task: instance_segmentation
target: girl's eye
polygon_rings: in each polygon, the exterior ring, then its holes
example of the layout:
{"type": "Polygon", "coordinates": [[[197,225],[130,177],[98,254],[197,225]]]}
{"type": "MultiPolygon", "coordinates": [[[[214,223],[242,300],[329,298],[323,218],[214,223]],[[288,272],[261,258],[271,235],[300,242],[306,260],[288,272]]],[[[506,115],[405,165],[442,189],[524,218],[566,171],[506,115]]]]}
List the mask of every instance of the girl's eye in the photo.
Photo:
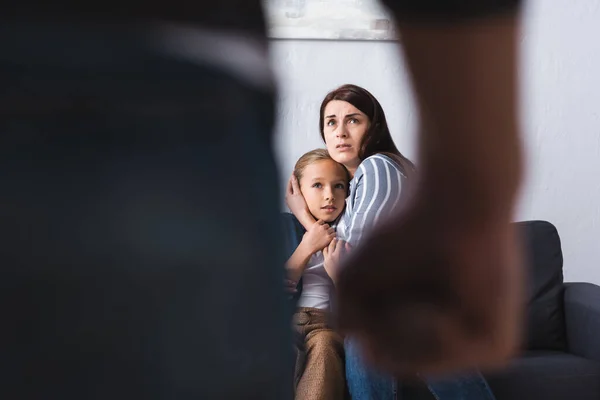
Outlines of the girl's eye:
{"type": "Polygon", "coordinates": [[[319,183],[315,183],[311,186],[313,187],[316,188],[320,188],[323,186],[319,183]]]}
{"type": "Polygon", "coordinates": [[[341,190],[345,189],[345,185],[343,184],[336,184],[335,188],[338,189],[343,189],[341,190]]]}

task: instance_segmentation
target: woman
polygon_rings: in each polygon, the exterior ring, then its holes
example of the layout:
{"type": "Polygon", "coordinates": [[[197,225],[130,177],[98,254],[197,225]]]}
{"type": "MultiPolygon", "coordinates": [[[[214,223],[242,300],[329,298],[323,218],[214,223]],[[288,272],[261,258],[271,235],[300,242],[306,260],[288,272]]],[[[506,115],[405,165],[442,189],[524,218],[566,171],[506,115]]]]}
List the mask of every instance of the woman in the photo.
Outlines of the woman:
{"type": "MultiPolygon", "coordinates": [[[[337,227],[337,237],[348,242],[354,247],[379,221],[384,219],[409,199],[416,177],[414,165],[396,148],[390,133],[382,107],[375,97],[365,89],[354,85],[344,85],[329,93],[322,102],[320,109],[320,127],[321,135],[332,158],[346,167],[351,175],[350,194],[346,201],[346,208],[337,227]]],[[[350,337],[345,341],[346,357],[346,379],[353,399],[394,399],[397,395],[397,382],[392,378],[370,370],[363,362],[357,345],[350,337]]],[[[494,398],[482,377],[477,373],[467,378],[456,378],[444,381],[428,382],[429,389],[440,400],[462,399],[469,400],[494,398]]],[[[308,211],[296,180],[291,177],[286,200],[292,212],[305,227],[310,227],[315,221],[308,211]]]]}

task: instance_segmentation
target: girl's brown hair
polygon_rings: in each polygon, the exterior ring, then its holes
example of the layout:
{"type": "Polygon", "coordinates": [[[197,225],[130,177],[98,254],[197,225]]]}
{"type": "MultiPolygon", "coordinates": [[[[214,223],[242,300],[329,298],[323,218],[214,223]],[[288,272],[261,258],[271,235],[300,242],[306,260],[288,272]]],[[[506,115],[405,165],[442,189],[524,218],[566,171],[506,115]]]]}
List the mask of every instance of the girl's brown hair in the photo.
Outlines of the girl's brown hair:
{"type": "Polygon", "coordinates": [[[367,116],[370,123],[367,131],[363,138],[358,154],[361,161],[375,154],[381,153],[386,155],[393,159],[401,168],[406,175],[410,178],[414,175],[415,169],[414,164],[399,151],[394,142],[388,127],[384,111],[382,107],[378,101],[370,92],[363,88],[352,84],[346,84],[328,93],[321,104],[319,126],[322,138],[325,142],[324,127],[324,117],[325,109],[328,103],[334,100],[339,100],[347,102],[351,104],[367,116]]]}

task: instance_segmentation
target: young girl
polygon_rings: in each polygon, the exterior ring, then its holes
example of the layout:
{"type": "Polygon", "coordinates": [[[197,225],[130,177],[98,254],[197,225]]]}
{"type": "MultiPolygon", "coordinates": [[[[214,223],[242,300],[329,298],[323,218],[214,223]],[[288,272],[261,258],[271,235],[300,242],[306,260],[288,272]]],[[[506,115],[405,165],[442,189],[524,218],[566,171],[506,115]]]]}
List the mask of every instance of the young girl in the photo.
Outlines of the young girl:
{"type": "Polygon", "coordinates": [[[329,316],[330,298],[334,283],[330,277],[341,251],[347,250],[344,243],[336,239],[335,224],[345,207],[345,200],[348,193],[349,174],[345,167],[333,160],[325,149],[316,149],[305,154],[297,161],[294,172],[309,210],[317,221],[304,234],[298,246],[286,264],[288,279],[295,283],[301,280],[301,286],[294,318],[294,328],[302,340],[302,348],[298,350],[296,366],[296,399],[345,399],[345,375],[343,353],[343,338],[328,325],[329,316]]]}

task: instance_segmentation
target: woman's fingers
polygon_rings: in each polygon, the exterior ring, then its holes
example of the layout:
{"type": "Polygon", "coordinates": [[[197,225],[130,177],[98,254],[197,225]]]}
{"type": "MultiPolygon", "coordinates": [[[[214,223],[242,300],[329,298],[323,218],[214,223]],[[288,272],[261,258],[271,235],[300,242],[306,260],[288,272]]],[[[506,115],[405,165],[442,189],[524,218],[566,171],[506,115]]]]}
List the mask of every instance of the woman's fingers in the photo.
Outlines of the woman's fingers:
{"type": "Polygon", "coordinates": [[[293,184],[292,182],[294,178],[294,175],[292,174],[286,186],[286,194],[289,195],[293,195],[294,193],[293,188],[293,184]]]}
{"type": "Polygon", "coordinates": [[[295,293],[297,292],[296,285],[297,287],[297,283],[291,280],[287,279],[285,279],[284,282],[286,289],[289,293],[295,293]]]}
{"type": "Polygon", "coordinates": [[[291,181],[293,192],[294,194],[299,193],[300,193],[300,190],[297,178],[296,177],[293,173],[290,180],[292,180],[291,181]]]}
{"type": "Polygon", "coordinates": [[[328,234],[335,234],[335,229],[330,227],[327,231],[328,234]]]}
{"type": "Polygon", "coordinates": [[[286,195],[290,196],[297,195],[301,195],[301,191],[300,190],[298,181],[295,175],[294,176],[293,172],[289,179],[286,188],[286,195]]]}
{"type": "Polygon", "coordinates": [[[294,287],[294,289],[297,285],[297,283],[291,280],[287,279],[284,280],[286,286],[289,287],[294,287]]]}

